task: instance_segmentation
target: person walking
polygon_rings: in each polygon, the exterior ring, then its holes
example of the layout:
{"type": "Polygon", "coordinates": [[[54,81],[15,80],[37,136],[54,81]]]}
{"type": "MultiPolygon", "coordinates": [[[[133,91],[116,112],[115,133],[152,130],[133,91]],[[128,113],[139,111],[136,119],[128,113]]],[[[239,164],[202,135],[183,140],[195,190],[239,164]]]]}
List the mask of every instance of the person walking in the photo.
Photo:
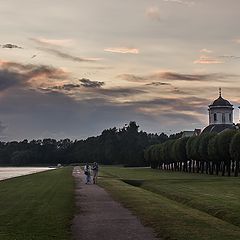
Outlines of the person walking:
{"type": "Polygon", "coordinates": [[[91,169],[89,164],[87,162],[86,165],[84,167],[84,173],[86,176],[86,184],[91,183],[91,169]]]}
{"type": "Polygon", "coordinates": [[[94,162],[92,167],[93,175],[93,184],[96,184],[97,182],[98,172],[99,168],[97,163],[95,162],[94,162]]]}

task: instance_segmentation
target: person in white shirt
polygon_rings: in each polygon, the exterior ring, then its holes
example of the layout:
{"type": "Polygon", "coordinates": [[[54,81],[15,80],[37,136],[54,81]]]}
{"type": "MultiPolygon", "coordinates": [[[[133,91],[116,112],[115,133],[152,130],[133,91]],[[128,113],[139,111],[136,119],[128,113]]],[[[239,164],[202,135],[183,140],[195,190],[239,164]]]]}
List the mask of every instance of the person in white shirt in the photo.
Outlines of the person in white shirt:
{"type": "Polygon", "coordinates": [[[84,167],[84,173],[86,176],[86,184],[91,183],[91,169],[89,164],[87,162],[86,165],[84,167]]]}

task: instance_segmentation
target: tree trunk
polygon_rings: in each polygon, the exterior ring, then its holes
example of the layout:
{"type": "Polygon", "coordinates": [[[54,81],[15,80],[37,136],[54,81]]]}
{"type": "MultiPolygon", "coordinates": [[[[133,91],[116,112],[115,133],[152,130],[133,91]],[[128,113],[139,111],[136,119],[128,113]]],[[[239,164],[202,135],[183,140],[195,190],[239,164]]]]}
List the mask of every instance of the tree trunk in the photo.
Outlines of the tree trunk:
{"type": "Polygon", "coordinates": [[[235,167],[235,171],[234,176],[237,177],[238,177],[239,169],[239,162],[237,159],[235,167]]]}
{"type": "Polygon", "coordinates": [[[196,162],[197,166],[197,173],[199,173],[200,169],[200,165],[199,161],[196,162]]]}
{"type": "Polygon", "coordinates": [[[184,172],[188,172],[187,165],[187,161],[184,162],[184,166],[183,169],[184,167],[184,172]]]}
{"type": "Polygon", "coordinates": [[[210,175],[213,175],[214,170],[214,166],[213,162],[209,162],[210,168],[210,175]]]}
{"type": "Polygon", "coordinates": [[[235,161],[232,160],[231,163],[232,161],[232,173],[234,173],[235,167],[235,161]]]}
{"type": "Polygon", "coordinates": [[[225,176],[225,161],[222,166],[222,176],[225,176]]]}
{"type": "Polygon", "coordinates": [[[227,164],[228,168],[228,177],[232,176],[231,175],[231,162],[230,160],[227,164]]]}
{"type": "Polygon", "coordinates": [[[218,177],[219,173],[219,162],[217,162],[216,165],[216,174],[218,177]]]}
{"type": "Polygon", "coordinates": [[[203,175],[204,171],[204,162],[202,160],[201,165],[201,172],[203,175]]]}

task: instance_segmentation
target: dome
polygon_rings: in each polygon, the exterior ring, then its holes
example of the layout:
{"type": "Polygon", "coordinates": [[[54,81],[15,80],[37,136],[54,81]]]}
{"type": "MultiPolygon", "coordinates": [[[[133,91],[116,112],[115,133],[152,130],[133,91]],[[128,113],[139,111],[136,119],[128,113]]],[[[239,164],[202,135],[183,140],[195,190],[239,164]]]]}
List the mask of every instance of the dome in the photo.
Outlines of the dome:
{"type": "Polygon", "coordinates": [[[236,126],[233,124],[214,124],[207,126],[202,132],[201,134],[208,133],[219,133],[227,129],[236,129],[236,126]]]}
{"type": "Polygon", "coordinates": [[[228,106],[232,107],[233,106],[229,101],[224,99],[224,97],[223,99],[221,95],[220,94],[219,98],[214,101],[213,104],[210,105],[210,107],[215,106],[228,106]]]}

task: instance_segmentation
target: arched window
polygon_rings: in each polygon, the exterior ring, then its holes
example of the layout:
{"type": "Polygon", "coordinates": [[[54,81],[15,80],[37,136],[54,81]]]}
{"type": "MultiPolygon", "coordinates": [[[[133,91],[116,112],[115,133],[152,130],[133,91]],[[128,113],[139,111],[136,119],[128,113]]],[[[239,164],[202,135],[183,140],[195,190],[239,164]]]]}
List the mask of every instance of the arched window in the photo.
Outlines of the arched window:
{"type": "Polygon", "coordinates": [[[223,112],[222,117],[222,123],[225,123],[225,114],[223,112]]]}
{"type": "Polygon", "coordinates": [[[217,120],[217,114],[215,112],[214,117],[214,122],[218,121],[217,120]]]}

